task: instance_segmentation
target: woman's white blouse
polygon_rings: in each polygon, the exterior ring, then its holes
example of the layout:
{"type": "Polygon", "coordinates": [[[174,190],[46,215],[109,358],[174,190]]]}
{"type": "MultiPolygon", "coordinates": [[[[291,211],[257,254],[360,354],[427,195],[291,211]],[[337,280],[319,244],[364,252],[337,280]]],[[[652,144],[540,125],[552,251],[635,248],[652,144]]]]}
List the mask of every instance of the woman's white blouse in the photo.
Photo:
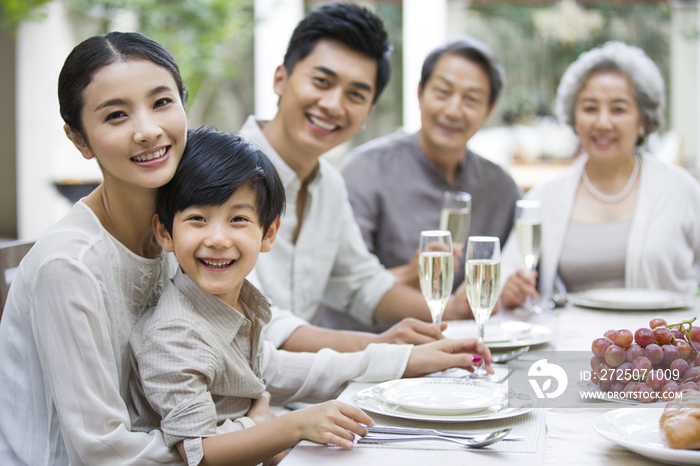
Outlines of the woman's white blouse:
{"type": "Polygon", "coordinates": [[[0,465],[120,465],[183,464],[177,452],[166,447],[160,431],[145,433],[131,432],[127,403],[129,399],[128,387],[131,365],[128,343],[131,330],[142,313],[156,302],[164,279],[173,275],[176,264],[169,254],[157,259],[145,259],[134,254],[108,233],[91,210],[81,201],[76,204],[68,215],[49,229],[37,242],[22,262],[12,284],[0,325],[0,465]]]}

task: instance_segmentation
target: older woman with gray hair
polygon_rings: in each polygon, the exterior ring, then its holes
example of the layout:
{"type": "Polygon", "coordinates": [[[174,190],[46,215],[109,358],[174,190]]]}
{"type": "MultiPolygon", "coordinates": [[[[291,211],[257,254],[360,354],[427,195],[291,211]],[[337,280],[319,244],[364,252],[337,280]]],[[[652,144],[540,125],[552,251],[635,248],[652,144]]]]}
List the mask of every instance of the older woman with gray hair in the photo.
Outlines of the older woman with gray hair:
{"type": "Polygon", "coordinates": [[[690,294],[698,290],[700,254],[700,185],[689,173],[680,167],[664,164],[641,148],[647,136],[662,126],[665,101],[663,79],[657,66],[640,48],[617,42],[609,42],[601,47],[584,53],[564,72],[557,94],[556,109],[560,120],[573,128],[585,153],[565,172],[528,192],[526,198],[541,201],[542,223],[542,247],[539,272],[528,273],[519,252],[515,234],[511,234],[504,248],[502,259],[503,277],[502,304],[507,307],[518,307],[528,296],[551,295],[556,279],[570,293],[596,288],[645,288],[670,290],[690,294]]]}

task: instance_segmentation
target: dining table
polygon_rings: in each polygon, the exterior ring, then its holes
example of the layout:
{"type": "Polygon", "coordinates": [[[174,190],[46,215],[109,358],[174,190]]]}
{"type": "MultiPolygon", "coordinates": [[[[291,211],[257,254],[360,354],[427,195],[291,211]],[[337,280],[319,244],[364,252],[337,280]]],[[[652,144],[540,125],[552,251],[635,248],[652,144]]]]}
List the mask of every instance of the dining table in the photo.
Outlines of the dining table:
{"type": "MultiPolygon", "coordinates": [[[[376,445],[356,442],[352,449],[344,449],[303,441],[296,445],[280,463],[284,466],[323,464],[358,466],[391,465],[424,466],[434,464],[461,464],[494,466],[517,464],[521,466],[557,465],[652,465],[665,464],[648,455],[643,456],[604,437],[594,429],[594,425],[602,425],[624,408],[636,410],[628,420],[634,428],[635,420],[643,415],[660,416],[664,405],[662,401],[647,405],[596,399],[583,400],[573,381],[559,404],[546,400],[537,400],[537,407],[521,415],[504,419],[458,423],[423,422],[401,419],[365,410],[378,425],[439,428],[444,430],[485,432],[510,426],[512,435],[523,438],[515,441],[505,441],[480,449],[471,449],[441,441],[394,442],[376,445]]],[[[628,309],[599,308],[576,305],[570,300],[565,306],[538,313],[504,309],[490,317],[489,325],[518,321],[549,329],[548,341],[530,346],[530,350],[505,365],[495,364],[496,374],[507,378],[504,382],[514,384],[512,374],[525,371],[543,355],[575,354],[590,360],[592,342],[608,330],[629,329],[634,333],[636,329],[649,326],[651,318],[662,317],[670,324],[700,317],[700,296],[689,298],[682,307],[666,309],[642,309],[638,306],[628,309]]],[[[337,399],[352,404],[356,395],[374,384],[349,383],[337,399]]],[[[432,376],[461,377],[465,374],[457,369],[432,376]]],[[[451,325],[457,329],[463,322],[448,323],[448,335],[451,325]]],[[[681,464],[700,464],[700,451],[696,463],[694,459],[681,464]]],[[[667,461],[676,461],[671,451],[667,461]]],[[[582,373],[589,368],[582,367],[582,373]]]]}

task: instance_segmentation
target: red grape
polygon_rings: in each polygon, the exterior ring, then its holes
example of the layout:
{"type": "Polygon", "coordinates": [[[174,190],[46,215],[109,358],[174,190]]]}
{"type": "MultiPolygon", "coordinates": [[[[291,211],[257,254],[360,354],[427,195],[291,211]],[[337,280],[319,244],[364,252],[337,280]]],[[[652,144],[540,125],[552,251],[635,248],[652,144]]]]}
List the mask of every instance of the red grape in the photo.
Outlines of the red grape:
{"type": "Polygon", "coordinates": [[[622,329],[615,332],[612,339],[615,344],[623,348],[627,348],[633,343],[634,339],[633,335],[631,331],[626,329],[622,329]]]}
{"type": "Polygon", "coordinates": [[[591,368],[594,372],[598,370],[598,366],[605,361],[603,359],[596,356],[595,355],[592,359],[591,357],[591,368]]]}
{"type": "Polygon", "coordinates": [[[676,347],[679,351],[680,356],[679,357],[683,359],[687,359],[690,356],[691,350],[690,346],[688,342],[684,340],[676,340],[672,342],[672,345],[676,347]]]}
{"type": "Polygon", "coordinates": [[[649,325],[651,329],[654,329],[658,327],[667,325],[667,322],[662,318],[655,318],[650,321],[650,325],[649,325]]]}
{"type": "Polygon", "coordinates": [[[690,339],[694,342],[700,343],[700,327],[693,327],[690,332],[690,339]]]}
{"type": "Polygon", "coordinates": [[[696,382],[696,383],[700,381],[700,367],[695,367],[688,369],[684,375],[684,380],[687,381],[692,382],[696,382]]]}
{"type": "Polygon", "coordinates": [[[656,396],[655,391],[650,386],[645,383],[641,383],[637,388],[638,397],[637,400],[643,403],[650,403],[656,401],[656,396]]]}
{"type": "Polygon", "coordinates": [[[679,358],[675,360],[671,363],[669,367],[672,371],[677,370],[678,376],[677,378],[674,376],[675,381],[677,382],[682,379],[689,368],[689,365],[687,361],[679,358]]]}
{"type": "Polygon", "coordinates": [[[684,335],[683,334],[680,330],[676,329],[671,329],[671,332],[675,339],[681,339],[681,340],[685,339],[684,335]]]}
{"type": "Polygon", "coordinates": [[[605,354],[605,362],[611,367],[617,367],[625,361],[625,353],[624,349],[619,346],[613,344],[606,349],[605,354]]]}
{"type": "Polygon", "coordinates": [[[619,365],[615,371],[614,378],[617,381],[628,383],[632,378],[632,363],[628,362],[624,362],[619,365]]]}
{"type": "Polygon", "coordinates": [[[646,383],[647,385],[656,391],[659,391],[665,384],[669,382],[665,377],[663,369],[658,369],[650,372],[647,378],[646,383]]]}
{"type": "Polygon", "coordinates": [[[691,390],[700,391],[700,387],[694,382],[683,382],[685,383],[681,384],[682,389],[687,389],[691,390]]]}
{"type": "Polygon", "coordinates": [[[659,364],[663,359],[663,351],[659,345],[652,343],[645,348],[645,356],[650,360],[653,365],[659,364]]]}
{"type": "Polygon", "coordinates": [[[619,393],[620,392],[624,391],[625,387],[626,387],[626,383],[618,381],[616,381],[612,383],[611,387],[611,391],[619,393]]]}
{"type": "Polygon", "coordinates": [[[635,343],[631,344],[626,350],[626,362],[632,362],[638,357],[644,356],[645,352],[643,348],[639,345],[635,343]]]}
{"type": "Polygon", "coordinates": [[[635,381],[632,381],[626,384],[624,391],[629,393],[633,392],[637,390],[640,383],[635,381]]]}
{"type": "Polygon", "coordinates": [[[616,332],[616,330],[612,329],[611,330],[607,330],[604,334],[604,337],[609,338],[607,339],[613,340],[613,337],[616,332]]]}
{"type": "Polygon", "coordinates": [[[661,346],[669,344],[673,341],[673,336],[671,332],[668,328],[664,327],[658,327],[653,330],[654,334],[655,342],[661,346]]]}
{"type": "Polygon", "coordinates": [[[653,368],[651,361],[646,357],[642,356],[635,359],[632,364],[632,368],[633,374],[637,371],[637,372],[643,381],[646,377],[646,376],[653,368]]]}
{"type": "Polygon", "coordinates": [[[654,343],[654,335],[652,330],[648,328],[639,328],[635,333],[635,339],[636,343],[642,347],[646,347],[650,344],[654,343]]]}
{"type": "Polygon", "coordinates": [[[662,363],[668,367],[674,361],[680,358],[680,353],[679,349],[672,345],[668,344],[662,346],[663,354],[663,359],[662,363]]]}
{"type": "Polygon", "coordinates": [[[592,346],[592,350],[595,356],[602,358],[605,356],[605,352],[609,346],[613,345],[613,341],[605,337],[601,337],[593,341],[592,346]]]}
{"type": "Polygon", "coordinates": [[[610,381],[599,380],[598,387],[599,385],[600,390],[605,392],[610,391],[612,386],[612,382],[610,381]]]}
{"type": "Polygon", "coordinates": [[[660,390],[660,394],[661,398],[665,401],[669,401],[674,400],[678,396],[677,393],[681,391],[681,387],[677,384],[673,382],[669,382],[660,390]]]}

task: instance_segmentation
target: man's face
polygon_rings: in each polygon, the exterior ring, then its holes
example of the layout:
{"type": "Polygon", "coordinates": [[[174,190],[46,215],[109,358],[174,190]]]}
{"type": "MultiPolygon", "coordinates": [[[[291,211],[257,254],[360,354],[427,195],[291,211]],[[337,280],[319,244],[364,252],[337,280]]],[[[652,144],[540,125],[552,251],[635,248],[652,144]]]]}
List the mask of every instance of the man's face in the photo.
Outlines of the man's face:
{"type": "Polygon", "coordinates": [[[276,94],[280,97],[278,113],[282,118],[286,138],[299,150],[316,157],[346,141],[361,129],[369,116],[373,107],[372,102],[376,90],[375,85],[377,65],[375,60],[351,49],[338,42],[324,39],[319,41],[309,55],[296,63],[290,75],[283,65],[276,70],[274,87],[276,94]]]}
{"type": "Polygon", "coordinates": [[[431,75],[423,88],[419,88],[419,98],[422,127],[420,134],[421,143],[426,151],[431,153],[452,152],[462,154],[468,141],[485,123],[495,106],[489,105],[490,90],[490,82],[484,69],[471,61],[457,55],[445,54],[439,58],[431,75]]]}

